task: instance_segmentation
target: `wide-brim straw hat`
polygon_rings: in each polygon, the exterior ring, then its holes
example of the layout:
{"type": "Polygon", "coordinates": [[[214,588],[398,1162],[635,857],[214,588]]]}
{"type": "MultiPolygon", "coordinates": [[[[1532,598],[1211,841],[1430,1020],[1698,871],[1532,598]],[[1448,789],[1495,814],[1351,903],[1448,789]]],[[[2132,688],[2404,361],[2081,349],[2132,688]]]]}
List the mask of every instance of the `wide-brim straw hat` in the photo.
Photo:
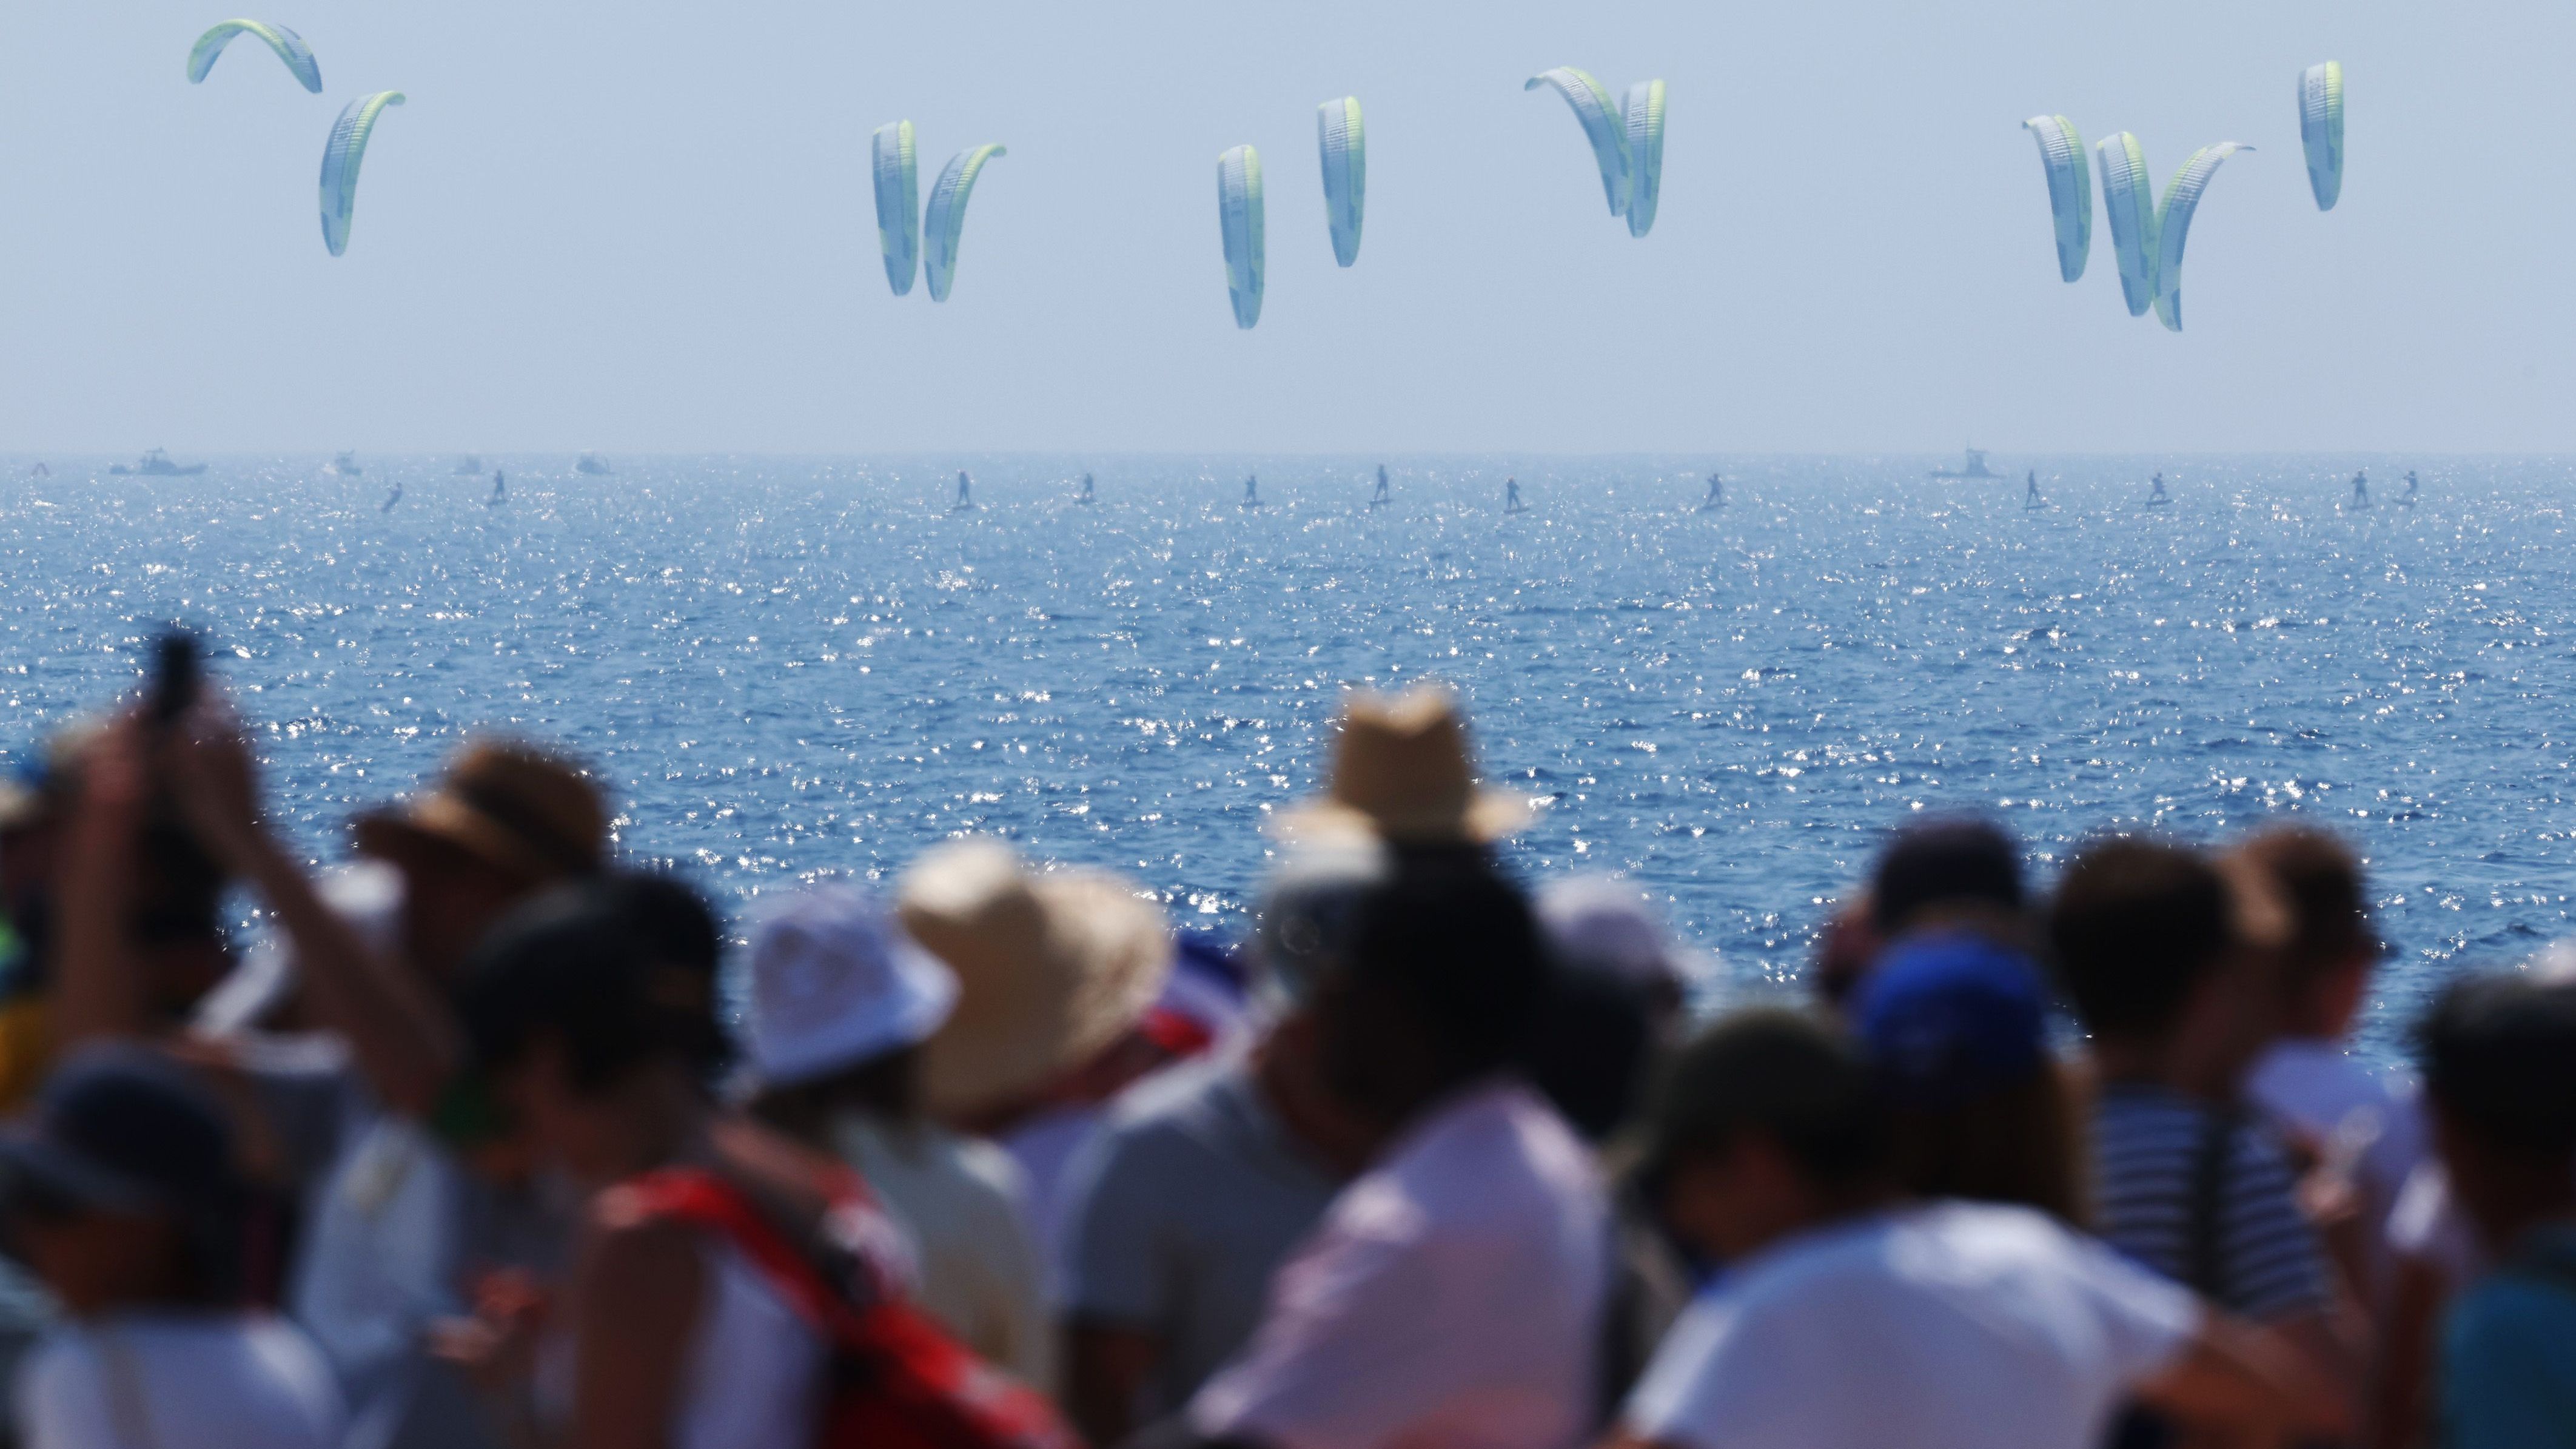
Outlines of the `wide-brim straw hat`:
{"type": "Polygon", "coordinates": [[[1275,837],[1294,840],[1360,836],[1402,845],[1483,844],[1506,838],[1529,823],[1534,805],[1526,794],[1479,785],[1465,723],[1452,689],[1428,684],[1394,696],[1363,692],[1351,695],[1342,712],[1327,795],[1281,812],[1267,828],[1275,837]]]}
{"type": "Polygon", "coordinates": [[[609,821],[599,786],[574,762],[536,746],[512,739],[470,740],[452,756],[435,786],[401,804],[358,817],[352,828],[361,852],[398,863],[432,849],[449,849],[535,884],[591,874],[607,862],[609,821]]]}
{"type": "Polygon", "coordinates": [[[905,931],[957,973],[959,994],[947,1021],[923,1045],[921,1091],[929,1113],[954,1120],[1007,1104],[1099,1055],[1151,1008],[1171,968],[1174,951],[1166,915],[1128,880],[1107,871],[1075,869],[1033,871],[1007,846],[993,839],[968,839],[926,852],[900,879],[897,912],[905,931]]]}

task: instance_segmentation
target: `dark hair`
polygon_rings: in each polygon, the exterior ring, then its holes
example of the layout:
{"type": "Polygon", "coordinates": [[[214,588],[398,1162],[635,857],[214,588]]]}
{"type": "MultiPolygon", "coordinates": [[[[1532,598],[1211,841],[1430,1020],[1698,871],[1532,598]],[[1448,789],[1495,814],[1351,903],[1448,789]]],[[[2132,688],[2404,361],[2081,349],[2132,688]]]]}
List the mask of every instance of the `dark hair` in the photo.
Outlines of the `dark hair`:
{"type": "Polygon", "coordinates": [[[1926,820],[1900,830],[1881,855],[1873,875],[1870,898],[1873,926],[1882,937],[1905,929],[1919,914],[1936,906],[1969,904],[2007,912],[2019,912],[2026,902],[2020,844],[1998,825],[1981,817],[1963,816],[1926,820]]]}
{"type": "Polygon", "coordinates": [[[599,1090],[656,1061],[678,1061],[697,1073],[720,1047],[705,972],[674,956],[654,927],[672,892],[688,890],[673,880],[647,890],[632,877],[613,876],[556,887],[512,911],[484,940],[467,964],[459,1000],[474,1063],[485,1072],[516,1066],[539,1040],[551,1038],[562,1045],[573,1086],[585,1091],[599,1090]]]}
{"type": "Polygon", "coordinates": [[[2173,1027],[2197,984],[2222,961],[2231,941],[2230,897],[2223,878],[2200,854],[2171,843],[2114,837],[2086,845],[2060,880],[2047,925],[2058,980],[2085,1026],[2096,1034],[2151,1038],[2173,1027]]]}
{"type": "Polygon", "coordinates": [[[1723,1153],[1739,1136],[1752,1132],[1769,1139],[1817,1185],[1830,1188],[1860,1187],[1881,1176],[1888,1166],[1887,1118],[1870,1069],[1850,1037],[1807,1015],[1775,1008],[1756,1008],[1735,1013],[1707,1028],[1677,1053],[1654,1093],[1643,1181],[1651,1194],[1686,1156],[1723,1153]]]}
{"type": "Polygon", "coordinates": [[[1391,989],[1406,1005],[1458,1077],[1477,1075],[1515,1063],[1523,1056],[1550,975],[1538,927],[1523,892],[1480,857],[1405,853],[1388,879],[1368,890],[1353,917],[1348,966],[1354,978],[1391,989]]]}
{"type": "Polygon", "coordinates": [[[2270,879],[2291,917],[2291,939],[2282,954],[2283,986],[2295,991],[2329,972],[2373,955],[2377,948],[2360,862],[2340,839],[2320,829],[2290,826],[2260,832],[2239,848],[2238,856],[2270,879]]]}
{"type": "Polygon", "coordinates": [[[2428,1096],[2445,1117],[2498,1147],[2556,1158],[2576,1157],[2576,983],[2539,983],[2517,973],[2470,978],[2449,986],[2418,1025],[2416,1039],[2428,1096]]]}
{"type": "Polygon", "coordinates": [[[627,916],[653,961],[674,971],[665,986],[706,1022],[707,1030],[697,1053],[700,1074],[713,1083],[730,1068],[734,1055],[731,1038],[718,1024],[719,976],[723,946],[723,924],[702,893],[683,877],[657,869],[614,873],[601,879],[601,887],[627,916]]]}
{"type": "Polygon", "coordinates": [[[1906,1191],[1917,1196],[2015,1204],[2037,1208],[2075,1226],[2086,1226],[2081,1116],[2064,1070],[2052,1061],[2026,1081],[1994,1089],[1955,1105],[1937,1106],[1893,1100],[1891,1130],[1896,1177],[1906,1191]]]}
{"type": "Polygon", "coordinates": [[[1535,1034],[1526,1057],[1530,1077],[1580,1135],[1593,1142],[1603,1142],[1627,1122],[1636,1106],[1654,1047],[1656,1005],[1648,987],[1602,970],[1560,966],[1555,969],[1542,1006],[1545,1029],[1535,1034]]]}

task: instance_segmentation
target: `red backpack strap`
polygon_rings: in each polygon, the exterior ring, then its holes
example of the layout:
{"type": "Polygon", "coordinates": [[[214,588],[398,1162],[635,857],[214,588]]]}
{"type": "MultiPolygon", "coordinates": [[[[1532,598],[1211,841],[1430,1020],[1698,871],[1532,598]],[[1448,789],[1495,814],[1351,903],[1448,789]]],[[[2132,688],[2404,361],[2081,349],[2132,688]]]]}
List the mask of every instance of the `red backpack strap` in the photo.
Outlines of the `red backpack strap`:
{"type": "Polygon", "coordinates": [[[675,1221],[718,1234],[739,1249],[795,1312],[827,1340],[846,1346],[864,1340],[864,1326],[844,1287],[832,1283],[812,1257],[791,1241],[743,1190],[715,1172],[700,1168],[665,1168],[622,1182],[601,1202],[601,1214],[614,1219],[675,1221]]]}

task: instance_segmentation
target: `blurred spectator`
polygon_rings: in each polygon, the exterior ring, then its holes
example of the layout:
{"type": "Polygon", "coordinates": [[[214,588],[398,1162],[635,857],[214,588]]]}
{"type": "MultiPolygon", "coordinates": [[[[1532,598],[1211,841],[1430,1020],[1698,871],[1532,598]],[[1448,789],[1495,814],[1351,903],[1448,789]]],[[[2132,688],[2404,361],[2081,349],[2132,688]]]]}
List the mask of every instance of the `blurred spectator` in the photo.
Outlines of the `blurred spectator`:
{"type": "Polygon", "coordinates": [[[1534,1027],[1549,970],[1526,902],[1488,867],[1456,855],[1407,862],[1359,903],[1346,959],[1325,964],[1312,985],[1318,1070],[1329,1091],[1379,1142],[1370,1169],[1340,1193],[1319,1229],[1276,1274],[1265,1318],[1247,1350],[1200,1390],[1185,1415],[1189,1433],[1208,1439],[1301,1449],[1398,1444],[1547,1449],[1571,1442],[1592,1420],[1593,1356],[1605,1294],[1607,1212],[1589,1155],[1556,1114],[1512,1070],[1534,1027]]]}
{"type": "Polygon", "coordinates": [[[1344,960],[1357,905],[1388,869],[1380,849],[1367,845],[1291,851],[1257,905],[1254,956],[1270,1015],[1248,1048],[1224,1050],[1145,1082],[1126,1094],[1070,1169],[1059,1278],[1066,1326],[1067,1405],[1093,1444],[1115,1445],[1138,1425],[1177,1412],[1215,1370],[1241,1350],[1260,1320],[1273,1270],[1309,1232],[1372,1145],[1323,1090],[1316,1063],[1316,1027],[1309,1000],[1312,981],[1344,960]]]}
{"type": "Polygon", "coordinates": [[[1526,795],[1478,785],[1473,754],[1455,693],[1444,685],[1423,685],[1394,696],[1355,691],[1344,700],[1326,795],[1280,813],[1269,828],[1280,839],[1313,843],[1380,842],[1400,850],[1476,852],[1527,824],[1533,806],[1526,795]]]}
{"type": "Polygon", "coordinates": [[[2014,921],[2026,905],[2020,844],[1999,825],[1978,816],[1927,819],[1902,827],[1879,858],[1870,887],[1871,925],[1883,940],[1954,916],[2014,921]]]}
{"type": "Polygon", "coordinates": [[[1762,1009],[1718,1023],[1686,1048],[1660,1091],[1649,1125],[1645,1175],[1674,1230],[1731,1271],[1685,1313],[1623,1412],[1623,1443],[1703,1449],[2066,1449],[2097,1444],[2117,1402],[2136,1395],[2219,1429],[2336,1431],[2343,1423],[2258,1336],[2204,1312],[2190,1296],[2029,1208],[1959,1202],[1905,1203],[1898,1194],[1879,1085],[1853,1045],[1830,1029],[1794,1014],[1762,1009]]]}
{"type": "Polygon", "coordinates": [[[2239,890],[2194,851],[2158,842],[2113,837],[2084,846],[2061,879],[2048,923],[2059,980],[2088,1031],[2099,1085],[2092,1115],[2094,1226],[2111,1245],[2231,1312],[2278,1328],[2349,1390],[2358,1385],[2357,1351],[2340,1319],[2319,1236],[2297,1206],[2293,1171],[2276,1135],[2239,1102],[2242,1076],[2270,1018],[2269,984],[2258,963],[2287,933],[2269,898],[2239,890]]]}
{"type": "Polygon", "coordinates": [[[492,1430],[426,1353],[433,1324],[468,1308],[470,1276],[484,1267],[550,1262],[562,1220],[504,1151],[484,1154],[502,1181],[467,1171],[449,1141],[489,1130],[488,1114],[452,1092],[460,1045],[448,991],[457,956],[513,889],[522,896],[560,873],[594,868],[604,856],[606,818],[591,784],[569,765],[520,746],[469,746],[437,789],[361,830],[403,858],[400,910],[399,955],[370,944],[369,931],[327,902],[266,818],[252,755],[238,720],[221,698],[205,697],[175,714],[139,709],[111,721],[81,754],[77,811],[65,830],[59,885],[54,1033],[66,1047],[101,1037],[152,1037],[203,1070],[232,1116],[243,1168],[266,1199],[245,1269],[256,1294],[277,1292],[281,1254],[291,1252],[283,1296],[339,1374],[357,1442],[368,1447],[489,1442],[492,1430]],[[318,1030],[287,1036],[241,1030],[182,1031],[229,955],[217,905],[226,874],[255,890],[286,940],[299,1013],[318,1030]],[[280,1231],[300,1213],[302,1233],[289,1241],[280,1231]]]}
{"type": "Polygon", "coordinates": [[[851,1170],[710,1101],[703,1068],[716,1031],[693,966],[668,960],[642,932],[614,884],[565,887],[513,913],[475,956],[461,1002],[477,1069],[537,1151],[587,1195],[571,1280],[558,1306],[487,1294],[474,1361],[488,1378],[533,1372],[534,1430],[581,1445],[721,1449],[853,1441],[855,1427],[873,1423],[887,1443],[952,1442],[913,1428],[926,1409],[947,1411],[946,1424],[1012,1416],[1032,1447],[1065,1443],[1043,1399],[975,1362],[905,1301],[914,1269],[901,1234],[851,1170]]]}
{"type": "Polygon", "coordinates": [[[2441,997],[2418,1031],[2436,1142],[2455,1197],[2496,1267],[2474,1282],[2451,1309],[2442,1333],[2439,1441],[2449,1449],[2494,1449],[2576,1445],[2576,986],[2502,975],[2457,983],[2441,997]]]}
{"type": "Polygon", "coordinates": [[[1937,932],[1908,938],[1884,956],[1852,1005],[1856,1031],[1890,1113],[1895,1181],[1913,1196],[2028,1205],[2071,1225],[2085,1225],[2078,1115],[2064,1073],[2047,1050],[2044,990],[2037,968],[2017,951],[1974,934],[1937,932]]]}
{"type": "MultiPolygon", "coordinates": [[[[1528,1063],[1532,1079],[1587,1141],[1604,1150],[1630,1122],[1658,1059],[1680,1039],[1686,1017],[1688,984],[1714,975],[1709,963],[1673,939],[1663,918],[1640,889],[1607,877],[1578,875],[1549,881],[1538,893],[1536,909],[1557,967],[1528,1063]]],[[[1691,1271],[1637,1193],[1624,1187],[1614,1197],[1615,1252],[1596,1402],[1605,1423],[1691,1297],[1691,1271]]]]}
{"type": "Polygon", "coordinates": [[[922,1107],[933,1117],[1002,1142],[1023,1172],[1032,1228],[1044,1261],[1054,1258],[1065,1164],[1097,1125],[1105,1103],[1138,1078],[1174,1059],[1171,1051],[1145,1027],[1172,968],[1173,946],[1165,915],[1132,882],[1107,871],[1073,869],[1033,872],[1007,845],[991,838],[941,844],[916,859],[901,878],[897,908],[906,933],[954,971],[960,988],[954,1011],[922,1047],[922,1107]]]}
{"type": "Polygon", "coordinates": [[[63,828],[78,794],[76,763],[81,746],[95,733],[95,727],[72,727],[49,736],[28,766],[0,786],[0,923],[7,936],[5,954],[0,954],[0,1112],[12,1112],[29,1100],[44,1079],[54,1051],[51,1017],[52,975],[63,828]]]}
{"type": "Polygon", "coordinates": [[[2002,826],[1976,816],[1940,816],[1911,822],[1896,831],[1875,862],[1869,887],[1855,900],[1838,907],[1820,934],[1812,974],[1818,995],[1831,1007],[1842,1009],[1887,945],[1910,931],[1942,926],[1975,930],[2012,945],[2025,944],[2027,900],[2020,844],[2002,826]]]}
{"type": "MultiPolygon", "coordinates": [[[[307,1136],[323,1123],[329,1143],[287,1302],[330,1354],[367,1442],[393,1449],[489,1442],[498,1429],[479,1415],[462,1384],[428,1354],[437,1324],[473,1313],[475,1282],[492,1271],[560,1272],[569,1207],[529,1165],[488,1102],[457,1078],[459,1043],[452,999],[468,956],[508,909],[560,881],[594,876],[608,860],[608,813],[595,782],[570,760],[523,742],[484,739],[463,745],[428,789],[401,805],[359,817],[356,843],[376,870],[359,872],[340,899],[370,899],[392,918],[357,916],[350,928],[396,943],[369,997],[351,996],[348,971],[318,971],[301,938],[291,941],[292,987],[326,1037],[280,1040],[246,1032],[215,1034],[261,1082],[275,1122],[307,1136]],[[347,1043],[346,1068],[313,1070],[336,1040],[347,1043]]],[[[625,909],[672,936],[667,955],[697,959],[699,997],[710,998],[716,940],[701,906],[693,928],[677,929],[656,894],[628,895],[625,909]]]]}
{"type": "Polygon", "coordinates": [[[1655,1038],[1668,1042],[1674,1039],[1686,1018],[1691,986],[1713,979],[1716,967],[1704,954],[1675,940],[1662,914],[1641,889],[1607,876],[1575,875],[1553,879],[1538,889],[1535,908],[1552,952],[1560,963],[1628,984],[1648,1003],[1655,1038]]]}
{"type": "Polygon", "coordinates": [[[234,1169],[235,1148],[222,1109],[186,1068],[141,1048],[101,1044],[73,1055],[45,1086],[30,1125],[0,1143],[8,1239],[62,1306],[65,1319],[27,1359],[16,1380],[15,1405],[20,1441],[30,1449],[101,1449],[105,1446],[149,1446],[153,1449],[338,1449],[343,1426],[340,1401],[328,1369],[305,1336],[282,1320],[242,1309],[245,1185],[234,1169]]]}
{"type": "Polygon", "coordinates": [[[2277,956],[2278,1035],[2256,1060],[2245,1082],[2248,1101],[2266,1113],[2331,1183],[2358,1198],[2348,1276],[2375,1307],[2386,1298],[2393,1268],[2387,1246],[2387,1226],[2407,1178],[2426,1156],[2425,1132],[2411,1082],[2374,1072],[2349,1054],[2347,1040],[2382,952],[2371,921],[2360,864],[2338,839],[2321,831],[2292,827],[2262,831],[2233,852],[2234,863],[2268,877],[2291,913],[2290,937],[2277,956]]]}
{"type": "Polygon", "coordinates": [[[959,996],[956,976],[902,932],[871,895],[854,886],[834,885],[799,891],[773,903],[751,939],[749,1040],[756,1085],[755,1114],[809,1146],[835,1155],[856,1169],[906,1236],[920,1267],[918,1302],[977,1354],[1041,1388],[1052,1387],[1051,1344],[1040,1261],[1026,1221],[1019,1170],[998,1147],[951,1133],[919,1111],[920,1045],[945,1023],[959,996]]]}
{"type": "MultiPolygon", "coordinates": [[[[836,1200],[828,1163],[710,1107],[699,1067],[715,1024],[636,930],[618,898],[597,886],[572,887],[536,900],[504,921],[468,966],[461,1003],[474,1057],[503,1113],[523,1125],[532,1147],[589,1195],[682,1162],[699,1162],[750,1192],[799,1240],[821,1242],[836,1200]]],[[[514,1365],[533,1365],[536,1425],[580,1444],[665,1444],[677,1449],[813,1443],[828,1347],[785,1292],[739,1247],[613,1192],[593,1199],[583,1221],[570,1284],[555,1310],[488,1313],[477,1368],[497,1379],[514,1365]]]]}

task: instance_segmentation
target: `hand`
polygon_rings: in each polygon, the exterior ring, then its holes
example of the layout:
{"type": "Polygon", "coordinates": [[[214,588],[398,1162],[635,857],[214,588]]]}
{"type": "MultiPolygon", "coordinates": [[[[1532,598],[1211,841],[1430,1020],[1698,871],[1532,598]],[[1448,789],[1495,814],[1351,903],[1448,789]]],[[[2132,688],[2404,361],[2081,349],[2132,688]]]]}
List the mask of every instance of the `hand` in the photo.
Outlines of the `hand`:
{"type": "Polygon", "coordinates": [[[434,1319],[426,1330],[427,1348],[432,1356],[455,1367],[482,1392],[502,1396],[533,1377],[537,1346],[548,1316],[549,1302],[543,1290],[524,1272],[500,1271],[487,1274],[476,1284],[474,1316],[434,1319]]]}
{"type": "Polygon", "coordinates": [[[201,845],[236,870],[248,875],[249,858],[265,838],[260,818],[257,770],[239,715],[222,695],[209,692],[175,721],[161,744],[158,763],[172,796],[201,845]]]}

